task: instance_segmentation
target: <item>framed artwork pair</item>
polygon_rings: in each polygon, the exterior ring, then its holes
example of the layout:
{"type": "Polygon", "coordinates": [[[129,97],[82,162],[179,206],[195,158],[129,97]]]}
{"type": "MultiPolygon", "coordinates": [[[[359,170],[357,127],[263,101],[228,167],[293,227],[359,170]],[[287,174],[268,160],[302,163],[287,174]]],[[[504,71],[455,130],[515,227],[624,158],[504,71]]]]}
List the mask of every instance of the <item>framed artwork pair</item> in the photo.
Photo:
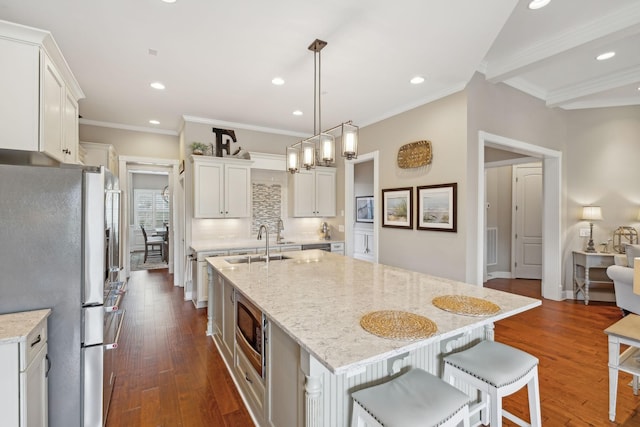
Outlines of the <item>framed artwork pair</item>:
{"type": "MultiPolygon", "coordinates": [[[[457,183],[442,184],[416,187],[417,199],[415,214],[416,229],[425,230],[457,232],[457,183]]],[[[413,229],[413,187],[382,190],[382,227],[413,229]]]]}

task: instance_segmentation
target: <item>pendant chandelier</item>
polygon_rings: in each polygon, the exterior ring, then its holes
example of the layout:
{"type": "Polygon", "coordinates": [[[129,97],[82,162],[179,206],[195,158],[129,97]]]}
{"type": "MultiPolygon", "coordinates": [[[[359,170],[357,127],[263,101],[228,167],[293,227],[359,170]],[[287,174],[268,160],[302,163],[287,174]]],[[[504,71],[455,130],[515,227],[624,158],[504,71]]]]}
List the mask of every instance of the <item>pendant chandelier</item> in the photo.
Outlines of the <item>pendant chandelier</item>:
{"type": "Polygon", "coordinates": [[[326,46],[327,42],[317,39],[307,48],[314,52],[314,135],[287,147],[286,152],[287,171],[293,174],[300,171],[302,167],[307,170],[314,168],[318,164],[328,166],[335,163],[335,142],[338,137],[341,141],[341,155],[349,160],[357,158],[358,126],[353,125],[351,121],[346,122],[325,131],[321,131],[321,50],[326,46]]]}

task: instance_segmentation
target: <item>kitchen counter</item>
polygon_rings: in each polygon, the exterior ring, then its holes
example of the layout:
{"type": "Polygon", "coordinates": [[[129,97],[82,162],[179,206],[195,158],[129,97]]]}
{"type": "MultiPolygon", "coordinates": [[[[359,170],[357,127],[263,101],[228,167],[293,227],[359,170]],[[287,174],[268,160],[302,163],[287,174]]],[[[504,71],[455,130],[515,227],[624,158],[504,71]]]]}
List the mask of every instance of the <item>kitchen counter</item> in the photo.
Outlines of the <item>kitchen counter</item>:
{"type": "Polygon", "coordinates": [[[224,260],[230,257],[207,258],[208,262],[287,333],[303,348],[309,352],[332,373],[339,374],[358,369],[362,366],[438,341],[451,337],[533,308],[542,303],[538,300],[380,264],[374,264],[322,251],[312,250],[286,253],[291,259],[266,263],[230,264],[224,260]],[[424,316],[436,323],[438,329],[435,335],[425,340],[405,341],[380,338],[367,332],[360,327],[360,318],[366,313],[379,310],[400,310],[424,316]],[[500,306],[501,311],[495,315],[484,317],[463,316],[444,311],[432,305],[431,301],[435,296],[447,294],[464,295],[487,299],[500,306]]]}
{"type": "Polygon", "coordinates": [[[542,301],[490,289],[317,250],[284,253],[289,259],[237,264],[228,262],[232,257],[206,257],[209,268],[209,292],[213,295],[208,304],[208,332],[214,339],[257,425],[323,427],[349,424],[351,407],[350,398],[352,391],[385,381],[389,376],[412,367],[419,367],[435,375],[441,375],[442,356],[486,339],[493,339],[493,322],[539,306],[542,301]],[[235,294],[248,299],[262,311],[266,318],[265,334],[266,374],[262,380],[245,364],[241,348],[233,342],[235,294]],[[436,323],[437,331],[427,339],[403,340],[381,338],[366,331],[360,325],[360,319],[367,313],[380,310],[399,310],[423,316],[436,323]],[[441,310],[432,304],[433,297],[444,295],[465,295],[488,300],[500,306],[500,311],[493,315],[482,317],[460,315],[441,310]]]}
{"type": "Polygon", "coordinates": [[[6,343],[21,342],[25,341],[29,333],[44,319],[48,317],[51,313],[51,309],[41,309],[43,310],[38,310],[5,314],[0,315],[0,344],[6,343]]]}

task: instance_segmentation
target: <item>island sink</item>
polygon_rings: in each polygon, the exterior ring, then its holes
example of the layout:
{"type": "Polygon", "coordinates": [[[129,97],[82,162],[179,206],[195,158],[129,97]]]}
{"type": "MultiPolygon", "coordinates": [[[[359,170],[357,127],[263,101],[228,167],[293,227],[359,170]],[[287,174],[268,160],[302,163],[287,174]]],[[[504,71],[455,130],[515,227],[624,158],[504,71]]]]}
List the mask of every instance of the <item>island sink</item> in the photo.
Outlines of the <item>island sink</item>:
{"type": "MultiPolygon", "coordinates": [[[[226,258],[225,261],[231,264],[248,264],[260,262],[266,262],[267,258],[265,255],[260,255],[258,256],[250,256],[234,258],[226,258]]],[[[290,259],[290,257],[285,256],[279,254],[275,255],[269,255],[269,261],[290,259]]]]}

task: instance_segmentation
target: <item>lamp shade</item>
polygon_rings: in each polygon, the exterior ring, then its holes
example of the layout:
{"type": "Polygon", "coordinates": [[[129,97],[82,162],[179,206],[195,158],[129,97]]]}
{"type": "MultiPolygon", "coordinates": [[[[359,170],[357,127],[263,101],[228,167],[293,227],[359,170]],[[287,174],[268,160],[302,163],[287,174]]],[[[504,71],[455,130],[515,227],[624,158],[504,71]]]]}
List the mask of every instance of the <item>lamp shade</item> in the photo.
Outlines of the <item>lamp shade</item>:
{"type": "Polygon", "coordinates": [[[584,206],[583,208],[582,215],[581,219],[584,220],[590,221],[597,220],[602,220],[601,206],[584,206]]]}
{"type": "Polygon", "coordinates": [[[342,156],[350,160],[356,158],[357,158],[358,152],[357,146],[358,144],[358,127],[353,125],[349,123],[342,123],[342,156]]]}
{"type": "Polygon", "coordinates": [[[299,149],[295,146],[287,147],[286,151],[287,171],[293,174],[299,171],[300,163],[299,165],[300,159],[300,154],[299,149]]]}
{"type": "Polygon", "coordinates": [[[633,286],[633,292],[636,294],[640,295],[640,258],[634,258],[634,265],[633,286]]]}

